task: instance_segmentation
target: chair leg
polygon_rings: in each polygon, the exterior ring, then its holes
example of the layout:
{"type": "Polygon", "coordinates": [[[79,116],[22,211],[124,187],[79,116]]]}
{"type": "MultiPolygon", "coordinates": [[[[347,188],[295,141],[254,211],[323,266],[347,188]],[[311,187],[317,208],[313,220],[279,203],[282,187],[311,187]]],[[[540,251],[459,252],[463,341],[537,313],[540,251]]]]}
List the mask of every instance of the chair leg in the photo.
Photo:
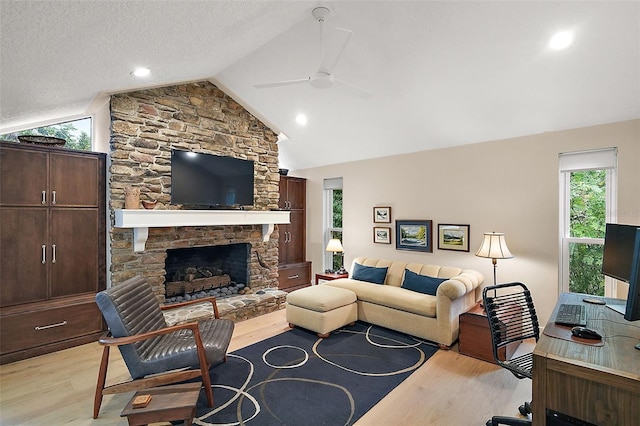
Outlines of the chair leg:
{"type": "Polygon", "coordinates": [[[104,346],[100,365],[95,394],[94,401],[93,418],[95,419],[98,417],[103,397],[103,391],[105,386],[106,380],[107,370],[109,359],[109,346],[104,346]]]}
{"type": "Polygon", "coordinates": [[[213,408],[214,406],[212,386],[210,377],[209,372],[209,365],[205,363],[201,363],[200,367],[201,367],[202,380],[209,407],[213,408]]]}

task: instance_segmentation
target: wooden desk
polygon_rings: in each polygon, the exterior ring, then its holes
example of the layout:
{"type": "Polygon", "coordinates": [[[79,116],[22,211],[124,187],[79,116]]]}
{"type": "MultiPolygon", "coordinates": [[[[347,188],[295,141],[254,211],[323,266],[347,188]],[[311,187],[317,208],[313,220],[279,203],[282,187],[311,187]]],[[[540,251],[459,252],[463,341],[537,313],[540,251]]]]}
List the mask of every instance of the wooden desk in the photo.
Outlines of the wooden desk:
{"type": "MultiPolygon", "coordinates": [[[[587,326],[598,331],[604,338],[604,346],[599,347],[586,345],[576,342],[547,336],[542,333],[533,353],[532,414],[533,425],[545,425],[547,409],[553,410],[593,424],[605,426],[624,425],[636,425],[640,416],[640,351],[633,347],[640,341],[640,321],[628,322],[620,314],[605,306],[588,304],[581,301],[586,295],[566,293],[561,296],[549,320],[551,324],[561,303],[584,304],[587,309],[587,326]]],[[[615,301],[604,297],[605,301],[615,301]]]]}

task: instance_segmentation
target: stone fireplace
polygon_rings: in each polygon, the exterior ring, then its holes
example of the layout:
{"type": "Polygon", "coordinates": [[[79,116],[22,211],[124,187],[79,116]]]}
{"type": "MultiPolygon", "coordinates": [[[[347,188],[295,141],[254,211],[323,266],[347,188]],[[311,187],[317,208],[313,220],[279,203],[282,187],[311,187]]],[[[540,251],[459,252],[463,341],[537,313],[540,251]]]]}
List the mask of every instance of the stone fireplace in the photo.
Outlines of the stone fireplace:
{"type": "Polygon", "coordinates": [[[162,226],[146,228],[147,236],[142,250],[134,249],[134,230],[115,226],[115,211],[124,208],[125,188],[140,188],[140,200],[157,201],[155,210],[181,210],[182,206],[171,205],[171,152],[173,148],[253,160],[255,165],[254,184],[254,211],[269,211],[278,208],[279,184],[277,136],[266,126],[213,84],[207,81],[114,95],[111,99],[111,142],[109,188],[109,204],[111,216],[110,239],[110,264],[111,284],[116,285],[133,276],[144,275],[161,302],[166,299],[166,284],[172,272],[170,265],[174,253],[184,249],[193,249],[197,252],[203,247],[243,246],[241,257],[247,262],[243,273],[227,272],[234,282],[245,284],[247,293],[254,293],[260,289],[278,287],[278,228],[264,238],[263,224],[235,224],[215,226],[162,226]]]}

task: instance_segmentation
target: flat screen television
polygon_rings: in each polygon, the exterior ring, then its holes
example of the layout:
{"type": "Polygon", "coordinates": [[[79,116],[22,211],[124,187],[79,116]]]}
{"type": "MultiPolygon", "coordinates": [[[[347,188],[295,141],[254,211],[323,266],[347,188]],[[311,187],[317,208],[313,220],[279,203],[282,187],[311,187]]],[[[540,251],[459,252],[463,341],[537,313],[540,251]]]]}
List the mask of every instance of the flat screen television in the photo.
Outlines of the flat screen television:
{"type": "Polygon", "coordinates": [[[624,318],[629,321],[633,321],[640,320],[640,226],[633,225],[613,224],[607,223],[606,227],[602,269],[603,274],[628,283],[629,288],[624,318]]]}
{"type": "Polygon", "coordinates": [[[198,153],[173,149],[171,159],[171,204],[180,204],[193,209],[240,208],[254,205],[254,161],[202,153],[198,153]]]}

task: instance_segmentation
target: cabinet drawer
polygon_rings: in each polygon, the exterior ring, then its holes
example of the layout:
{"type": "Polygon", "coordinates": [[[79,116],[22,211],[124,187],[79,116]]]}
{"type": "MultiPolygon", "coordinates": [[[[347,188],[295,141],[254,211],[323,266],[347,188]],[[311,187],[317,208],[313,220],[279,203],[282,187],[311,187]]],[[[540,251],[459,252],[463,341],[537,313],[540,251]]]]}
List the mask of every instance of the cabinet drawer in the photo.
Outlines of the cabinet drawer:
{"type": "Polygon", "coordinates": [[[289,287],[298,286],[308,284],[311,282],[311,262],[305,262],[297,264],[284,266],[279,266],[279,278],[278,280],[280,289],[285,289],[289,287]]]}
{"type": "Polygon", "coordinates": [[[99,333],[102,329],[102,316],[95,302],[91,302],[62,307],[22,313],[2,317],[0,321],[0,353],[4,354],[25,349],[48,344],[94,333],[99,333]]]}

